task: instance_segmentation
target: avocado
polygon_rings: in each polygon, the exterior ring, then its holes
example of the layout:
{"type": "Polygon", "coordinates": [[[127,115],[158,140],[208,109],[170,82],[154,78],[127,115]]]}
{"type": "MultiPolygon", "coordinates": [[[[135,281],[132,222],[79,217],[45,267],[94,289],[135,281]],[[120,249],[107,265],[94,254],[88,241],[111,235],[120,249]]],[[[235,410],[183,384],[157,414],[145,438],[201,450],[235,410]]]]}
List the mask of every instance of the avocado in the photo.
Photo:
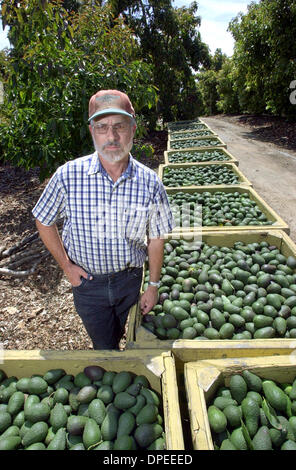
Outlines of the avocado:
{"type": "Polygon", "coordinates": [[[21,443],[21,438],[18,436],[9,436],[0,439],[0,451],[5,450],[16,450],[19,446],[21,443]]]}
{"type": "Polygon", "coordinates": [[[163,437],[159,437],[148,446],[147,450],[164,450],[166,447],[166,443],[164,438],[163,437]]]}
{"type": "Polygon", "coordinates": [[[49,407],[46,403],[34,403],[30,406],[26,406],[24,410],[24,414],[25,418],[33,423],[37,423],[39,421],[45,421],[49,418],[50,412],[51,411],[49,407]]]}
{"type": "Polygon", "coordinates": [[[16,382],[16,387],[18,391],[22,391],[24,393],[29,393],[29,386],[30,378],[26,377],[24,377],[20,379],[16,382]]]}
{"type": "Polygon", "coordinates": [[[39,442],[32,444],[24,449],[27,450],[34,450],[32,451],[41,450],[46,450],[46,447],[44,443],[42,442],[39,442]]]}
{"type": "Polygon", "coordinates": [[[272,443],[268,427],[266,426],[261,426],[253,438],[252,442],[253,446],[253,450],[260,450],[258,451],[265,450],[272,450],[272,443]]]}
{"type": "Polygon", "coordinates": [[[224,431],[225,431],[227,425],[227,421],[226,417],[222,411],[214,405],[210,405],[208,409],[208,416],[210,427],[215,433],[220,433],[224,431]]]}
{"type": "Polygon", "coordinates": [[[127,410],[135,415],[137,415],[143,407],[145,405],[146,401],[145,397],[142,395],[140,394],[136,396],[136,401],[135,405],[134,405],[127,410]]]}
{"type": "Polygon", "coordinates": [[[136,421],[137,425],[143,424],[146,423],[151,423],[155,422],[158,414],[158,407],[151,403],[147,403],[140,411],[136,417],[136,421]]]}
{"type": "Polygon", "coordinates": [[[101,431],[99,426],[94,419],[90,418],[88,418],[83,431],[83,443],[86,449],[90,449],[88,448],[95,445],[98,445],[101,440],[101,431]]]}
{"type": "Polygon", "coordinates": [[[220,396],[216,397],[213,403],[213,405],[223,411],[227,406],[232,405],[236,406],[237,404],[237,402],[230,397],[223,396],[220,396]]]}
{"type": "Polygon", "coordinates": [[[81,388],[88,385],[91,385],[91,379],[83,372],[79,372],[74,378],[74,385],[77,387],[81,388]]]}
{"type": "Polygon", "coordinates": [[[250,397],[246,396],[248,397],[244,398],[241,404],[242,412],[243,416],[245,420],[245,424],[251,438],[255,435],[258,429],[259,424],[260,410],[259,404],[255,400],[250,397]]]}
{"type": "Polygon", "coordinates": [[[47,385],[52,385],[62,378],[67,373],[62,369],[50,369],[44,374],[43,379],[49,384],[47,385]]]}
{"type": "Polygon", "coordinates": [[[102,439],[107,441],[111,441],[116,437],[118,428],[119,415],[113,411],[110,411],[110,409],[108,409],[105,417],[102,423],[101,427],[101,431],[102,439]]]}
{"type": "Polygon", "coordinates": [[[231,434],[229,440],[230,438],[231,443],[234,445],[237,450],[248,450],[248,445],[244,436],[244,434],[242,428],[243,427],[239,427],[235,429],[234,429],[231,434]]]}
{"type": "Polygon", "coordinates": [[[230,404],[223,409],[223,412],[227,419],[227,424],[228,422],[229,426],[233,428],[240,427],[241,423],[242,414],[241,407],[240,407],[236,405],[230,404]]]}
{"type": "Polygon", "coordinates": [[[134,414],[129,411],[124,411],[120,416],[118,422],[117,434],[117,438],[122,436],[125,435],[130,435],[133,430],[134,430],[136,423],[136,419],[134,414]]]}
{"type": "Polygon", "coordinates": [[[264,380],[262,383],[263,391],[266,398],[269,404],[276,410],[281,411],[285,411],[287,407],[287,396],[284,391],[273,382],[274,381],[268,380],[264,380]]]}
{"type": "Polygon", "coordinates": [[[61,428],[66,427],[68,419],[68,416],[66,412],[62,403],[56,403],[53,409],[52,409],[50,413],[49,422],[52,427],[53,433],[55,433],[61,428]]]}
{"type": "Polygon", "coordinates": [[[47,447],[47,450],[66,450],[66,429],[63,427],[62,427],[58,429],[55,435],[47,447]]]}
{"type": "Polygon", "coordinates": [[[284,442],[281,447],[280,450],[294,450],[295,452],[296,448],[296,444],[295,441],[289,440],[288,440],[284,442]]]}
{"type": "Polygon", "coordinates": [[[154,390],[144,387],[141,390],[140,394],[143,395],[146,400],[146,403],[150,403],[153,404],[158,407],[160,405],[160,401],[158,396],[154,390]]]}
{"type": "Polygon", "coordinates": [[[130,408],[135,405],[136,401],[136,397],[133,396],[126,392],[120,392],[116,394],[114,400],[114,404],[118,409],[123,410],[130,408]]]}
{"type": "Polygon", "coordinates": [[[97,424],[101,425],[106,415],[106,408],[104,402],[98,398],[96,398],[90,402],[88,409],[88,413],[89,417],[94,419],[97,424]]]}
{"type": "Polygon", "coordinates": [[[22,443],[25,448],[29,446],[34,443],[41,442],[46,438],[48,431],[48,426],[46,422],[40,421],[35,423],[34,423],[31,428],[26,431],[22,439],[22,443]]]}
{"type": "Polygon", "coordinates": [[[17,391],[12,394],[8,401],[7,409],[8,413],[15,416],[17,413],[23,409],[25,401],[25,396],[23,392],[17,391]]]}
{"type": "Polygon", "coordinates": [[[114,446],[114,445],[112,441],[103,441],[102,443],[97,446],[91,449],[94,450],[113,450],[114,446]]]}
{"type": "Polygon", "coordinates": [[[86,423],[88,418],[84,416],[79,415],[71,415],[68,417],[67,424],[67,431],[72,435],[82,435],[84,427],[86,423]]]}
{"type": "Polygon", "coordinates": [[[163,431],[163,430],[162,426],[157,423],[145,423],[138,426],[135,431],[134,436],[135,439],[140,448],[145,448],[149,447],[152,443],[153,442],[162,435],[163,431]]]}
{"type": "Polygon", "coordinates": [[[84,373],[92,382],[97,381],[102,379],[105,371],[104,370],[102,367],[95,365],[89,365],[91,366],[86,366],[83,371],[84,373]]]}
{"type": "Polygon", "coordinates": [[[237,401],[239,405],[240,404],[246,396],[248,390],[246,382],[242,376],[238,374],[235,374],[230,377],[229,386],[233,399],[237,401]]]}
{"type": "Polygon", "coordinates": [[[89,403],[96,397],[97,393],[97,388],[95,385],[91,384],[92,385],[86,385],[81,388],[76,397],[77,401],[80,403],[85,404],[89,403]]]}
{"type": "Polygon", "coordinates": [[[55,391],[53,395],[53,399],[54,403],[58,403],[67,404],[69,400],[69,392],[66,388],[60,387],[55,391]]]}
{"type": "Polygon", "coordinates": [[[220,447],[220,449],[221,451],[226,450],[226,451],[233,450],[237,450],[235,446],[234,446],[230,440],[231,439],[224,439],[220,447]]]}
{"type": "Polygon", "coordinates": [[[261,392],[262,388],[262,381],[260,377],[246,369],[244,371],[243,369],[242,375],[244,379],[247,384],[249,390],[257,392],[261,392]]]}
{"type": "Polygon", "coordinates": [[[132,436],[126,435],[121,435],[121,436],[116,438],[113,449],[116,450],[132,450],[134,446],[134,440],[132,436]]]}
{"type": "Polygon", "coordinates": [[[127,388],[132,382],[133,378],[131,373],[126,371],[122,371],[118,373],[115,375],[112,386],[113,392],[116,394],[120,392],[124,392],[127,388]]]}
{"type": "Polygon", "coordinates": [[[28,384],[28,393],[31,394],[41,395],[47,391],[48,383],[41,377],[37,376],[31,378],[28,384]]]}
{"type": "Polygon", "coordinates": [[[97,398],[101,399],[105,404],[108,404],[112,402],[114,397],[114,393],[112,389],[112,385],[104,384],[98,389],[97,396],[97,398]]]}

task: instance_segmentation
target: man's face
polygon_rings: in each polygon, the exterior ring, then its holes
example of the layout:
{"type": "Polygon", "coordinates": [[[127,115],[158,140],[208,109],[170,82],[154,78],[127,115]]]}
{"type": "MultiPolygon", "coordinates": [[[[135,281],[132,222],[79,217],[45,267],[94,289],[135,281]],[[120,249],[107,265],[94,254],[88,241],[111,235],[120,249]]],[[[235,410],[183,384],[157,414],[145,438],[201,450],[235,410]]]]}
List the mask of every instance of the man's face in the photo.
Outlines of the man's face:
{"type": "Polygon", "coordinates": [[[99,155],[110,163],[114,163],[119,162],[127,158],[132,147],[133,143],[133,138],[136,127],[132,122],[130,118],[126,116],[116,115],[110,115],[96,119],[90,128],[95,148],[99,155]]]}

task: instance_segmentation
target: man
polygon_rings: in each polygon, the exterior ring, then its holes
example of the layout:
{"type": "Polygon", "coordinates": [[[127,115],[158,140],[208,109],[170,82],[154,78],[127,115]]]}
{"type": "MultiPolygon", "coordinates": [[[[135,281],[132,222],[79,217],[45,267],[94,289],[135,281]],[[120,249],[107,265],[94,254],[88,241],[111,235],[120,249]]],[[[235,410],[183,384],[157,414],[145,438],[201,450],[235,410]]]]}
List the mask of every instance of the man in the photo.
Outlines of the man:
{"type": "Polygon", "coordinates": [[[148,288],[141,297],[141,312],[145,315],[158,301],[158,286],[163,259],[163,234],[170,232],[173,226],[172,217],[164,187],[154,171],[133,159],[130,153],[136,128],[134,109],[127,95],[117,90],[101,90],[91,97],[89,104],[89,128],[93,141],[95,150],[93,154],[70,161],[61,166],[52,177],[32,212],[36,219],[36,224],[42,240],[66,275],[72,286],[75,307],[92,341],[94,349],[116,349],[123,334],[129,310],[138,300],[142,278],[143,264],[148,253],[150,279],[148,288]],[[64,218],[62,238],[60,238],[56,223],[59,218],[64,218]]]}

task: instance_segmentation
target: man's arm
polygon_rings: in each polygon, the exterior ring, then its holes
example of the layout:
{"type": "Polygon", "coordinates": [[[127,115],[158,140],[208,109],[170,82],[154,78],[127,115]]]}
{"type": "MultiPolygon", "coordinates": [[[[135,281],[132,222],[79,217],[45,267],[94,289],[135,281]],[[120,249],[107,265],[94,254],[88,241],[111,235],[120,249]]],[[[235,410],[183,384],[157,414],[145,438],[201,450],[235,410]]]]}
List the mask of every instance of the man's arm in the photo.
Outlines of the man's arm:
{"type": "Polygon", "coordinates": [[[74,286],[78,286],[81,282],[81,277],[87,278],[87,273],[83,269],[71,262],[66,252],[59,234],[56,224],[49,226],[44,225],[36,218],[36,225],[41,239],[48,250],[52,255],[61,268],[64,272],[70,282],[74,286]]]}
{"type": "MultiPolygon", "coordinates": [[[[163,238],[157,238],[153,239],[148,239],[148,257],[149,267],[150,281],[158,282],[160,278],[161,270],[163,264],[164,242],[163,238]]],[[[144,315],[148,313],[154,306],[158,300],[158,287],[149,285],[146,290],[141,297],[141,313],[144,315]]]]}

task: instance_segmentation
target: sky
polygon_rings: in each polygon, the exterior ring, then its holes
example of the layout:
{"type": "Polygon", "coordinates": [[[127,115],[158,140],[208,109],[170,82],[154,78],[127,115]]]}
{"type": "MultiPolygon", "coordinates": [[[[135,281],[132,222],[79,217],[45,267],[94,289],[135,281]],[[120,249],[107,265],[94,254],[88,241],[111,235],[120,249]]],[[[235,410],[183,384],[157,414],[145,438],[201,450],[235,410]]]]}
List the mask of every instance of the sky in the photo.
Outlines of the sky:
{"type": "MultiPolygon", "coordinates": [[[[233,54],[234,41],[230,32],[227,32],[229,22],[240,12],[247,13],[247,7],[251,2],[251,0],[197,0],[198,6],[197,14],[201,17],[201,26],[199,29],[201,35],[202,41],[208,44],[211,53],[213,54],[217,48],[221,48],[222,52],[230,56],[233,54]]],[[[190,0],[173,0],[173,6],[177,7],[188,6],[193,2],[190,0]]],[[[259,0],[256,1],[257,4],[259,0]]]]}
{"type": "MultiPolygon", "coordinates": [[[[247,7],[251,2],[251,0],[197,0],[199,8],[198,9],[198,15],[201,16],[201,26],[199,30],[203,41],[204,42],[209,45],[211,53],[213,54],[217,48],[221,48],[223,53],[231,56],[233,52],[234,41],[230,32],[227,32],[228,24],[239,12],[246,13],[247,11],[247,7]]],[[[5,47],[9,47],[9,42],[7,38],[7,30],[3,32],[2,25],[0,27],[0,50],[5,47]]],[[[189,6],[192,0],[173,0],[172,4],[174,7],[189,6]]]]}

